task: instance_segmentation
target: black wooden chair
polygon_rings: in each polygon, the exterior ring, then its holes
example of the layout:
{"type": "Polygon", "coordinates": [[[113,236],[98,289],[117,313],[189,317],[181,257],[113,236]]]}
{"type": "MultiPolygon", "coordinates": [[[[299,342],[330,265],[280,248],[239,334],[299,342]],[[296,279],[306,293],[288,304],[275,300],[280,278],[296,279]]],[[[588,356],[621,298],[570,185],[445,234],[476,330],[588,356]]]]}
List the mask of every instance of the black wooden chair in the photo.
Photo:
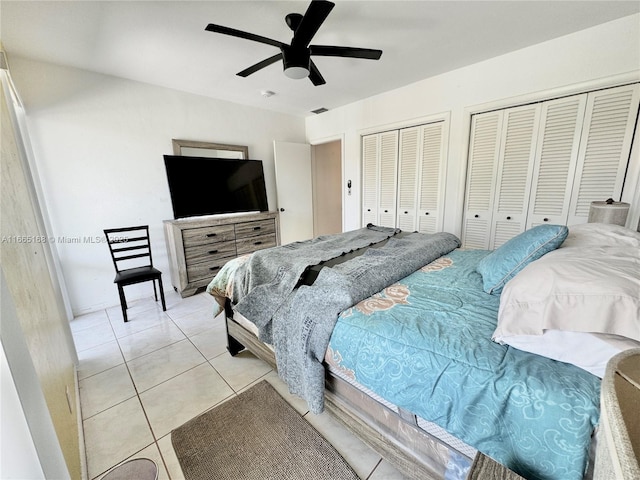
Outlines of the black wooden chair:
{"type": "Polygon", "coordinates": [[[155,300],[158,300],[156,285],[158,280],[163,311],[166,311],[166,306],[160,271],[153,267],[148,226],[142,226],[106,229],[104,231],[116,271],[114,282],[117,284],[124,321],[128,322],[127,311],[127,304],[124,293],[124,286],[150,281],[153,282],[155,300]]]}

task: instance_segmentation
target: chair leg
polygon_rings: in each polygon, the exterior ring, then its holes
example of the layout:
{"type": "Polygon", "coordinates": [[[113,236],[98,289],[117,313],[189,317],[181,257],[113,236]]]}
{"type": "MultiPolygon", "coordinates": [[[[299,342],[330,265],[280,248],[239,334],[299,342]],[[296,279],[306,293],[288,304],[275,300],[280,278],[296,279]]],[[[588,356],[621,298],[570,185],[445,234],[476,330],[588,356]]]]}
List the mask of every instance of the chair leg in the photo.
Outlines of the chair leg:
{"type": "Polygon", "coordinates": [[[156,279],[152,280],[154,292],[155,301],[157,302],[158,300],[156,285],[156,279]]]}
{"type": "Polygon", "coordinates": [[[158,281],[161,298],[161,301],[163,309],[163,311],[166,311],[165,297],[164,294],[162,282],[161,277],[157,279],[159,280],[158,281]]]}
{"type": "Polygon", "coordinates": [[[124,322],[128,322],[127,311],[127,304],[122,285],[118,285],[118,289],[123,316],[124,322]]]}

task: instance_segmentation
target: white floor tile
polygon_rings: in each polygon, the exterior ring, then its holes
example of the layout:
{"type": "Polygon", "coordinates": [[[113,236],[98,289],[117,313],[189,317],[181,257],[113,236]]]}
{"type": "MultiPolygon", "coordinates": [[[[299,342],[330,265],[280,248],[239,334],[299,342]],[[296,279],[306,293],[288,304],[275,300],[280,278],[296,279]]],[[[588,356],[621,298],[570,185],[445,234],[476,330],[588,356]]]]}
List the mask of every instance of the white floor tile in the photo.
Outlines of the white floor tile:
{"type": "Polygon", "coordinates": [[[82,380],[79,383],[83,420],[91,417],[128,399],[136,396],[136,391],[125,363],[105,371],[82,380]]]}
{"type": "Polygon", "coordinates": [[[189,339],[196,347],[207,359],[211,359],[226,352],[227,350],[227,344],[226,329],[224,323],[216,321],[212,327],[198,334],[189,337],[189,339]]]}
{"type": "Polygon", "coordinates": [[[83,422],[87,457],[88,478],[94,478],[121,462],[135,453],[152,444],[154,440],[138,398],[135,397],[90,418],[83,422]]]}
{"type": "Polygon", "coordinates": [[[213,315],[213,307],[211,301],[203,295],[211,296],[207,294],[200,294],[185,298],[181,301],[171,306],[171,308],[167,307],[167,312],[170,317],[175,320],[201,310],[205,311],[207,310],[211,312],[210,315],[213,315]]]}
{"type": "Polygon", "coordinates": [[[210,360],[211,365],[217,370],[231,387],[237,392],[241,390],[261,377],[269,373],[272,369],[268,364],[257,358],[252,354],[245,350],[233,357],[228,352],[221,355],[210,360]]]}
{"type": "MultiPolygon", "coordinates": [[[[127,300],[127,316],[129,320],[136,316],[140,316],[145,314],[150,311],[157,310],[162,311],[162,306],[159,293],[158,291],[158,301],[155,301],[153,296],[146,297],[134,300],[127,300]]],[[[119,321],[124,323],[121,305],[118,304],[106,309],[106,312],[111,322],[119,321]]],[[[149,283],[149,288],[152,289],[150,282],[149,283]]],[[[125,296],[126,294],[126,286],[125,288],[125,296]]]]}
{"type": "Polygon", "coordinates": [[[173,448],[171,441],[171,435],[169,434],[158,440],[157,444],[161,453],[171,479],[175,480],[185,478],[178,459],[173,448]]]}
{"type": "Polygon", "coordinates": [[[79,365],[78,368],[78,378],[81,380],[85,378],[124,363],[124,358],[117,341],[115,340],[109,342],[89,349],[83,350],[78,352],[79,365]]]}
{"type": "Polygon", "coordinates": [[[209,364],[205,363],[144,392],[140,394],[140,397],[156,438],[160,438],[192,418],[207,410],[234,393],[219,374],[209,364]]]}
{"type": "Polygon", "coordinates": [[[361,478],[367,478],[377,465],[381,457],[345,427],[334,417],[326,411],[319,415],[308,413],[303,417],[319,432],[323,435],[346,460],[361,478]]]}
{"type": "Polygon", "coordinates": [[[213,315],[213,309],[208,305],[207,307],[201,308],[193,312],[177,318],[173,318],[174,323],[182,330],[185,335],[190,336],[204,332],[218,324],[213,315]]]}
{"type": "Polygon", "coordinates": [[[163,323],[157,326],[149,328],[137,333],[118,339],[121,348],[126,361],[129,361],[152,352],[161,348],[177,342],[186,338],[184,334],[171,322],[169,323],[163,323]]]}
{"type": "Polygon", "coordinates": [[[69,322],[70,327],[73,334],[80,331],[97,327],[109,324],[109,320],[105,310],[100,310],[98,311],[89,313],[77,316],[69,322]]]}
{"type": "Polygon", "coordinates": [[[128,322],[124,322],[121,317],[111,320],[111,324],[116,337],[117,338],[121,338],[155,327],[165,324],[173,324],[173,323],[166,313],[159,308],[153,309],[153,308],[142,313],[130,316],[128,316],[128,322]]]}
{"type": "Polygon", "coordinates": [[[86,329],[82,329],[72,333],[77,352],[81,352],[88,349],[92,348],[111,342],[116,339],[111,325],[107,322],[98,324],[86,329]]]}
{"type": "Polygon", "coordinates": [[[288,388],[271,367],[246,351],[232,358],[227,351],[226,331],[222,315],[212,318],[217,305],[213,297],[205,293],[183,299],[173,290],[165,291],[167,311],[163,312],[160,304],[151,297],[130,302],[129,322],[123,323],[119,305],[100,311],[80,316],[72,321],[72,330],[80,362],[78,370],[89,478],[97,480],[114,466],[130,458],[147,457],[157,463],[161,480],[174,480],[184,478],[171,443],[170,431],[263,379],[269,381],[284,398],[331,442],[362,478],[398,480],[403,478],[398,472],[327,413],[317,416],[309,414],[306,402],[288,393],[288,388]]]}
{"type": "Polygon", "coordinates": [[[185,339],[128,362],[128,366],[132,377],[139,393],[143,392],[206,361],[205,357],[198,351],[189,340],[185,339]]]}

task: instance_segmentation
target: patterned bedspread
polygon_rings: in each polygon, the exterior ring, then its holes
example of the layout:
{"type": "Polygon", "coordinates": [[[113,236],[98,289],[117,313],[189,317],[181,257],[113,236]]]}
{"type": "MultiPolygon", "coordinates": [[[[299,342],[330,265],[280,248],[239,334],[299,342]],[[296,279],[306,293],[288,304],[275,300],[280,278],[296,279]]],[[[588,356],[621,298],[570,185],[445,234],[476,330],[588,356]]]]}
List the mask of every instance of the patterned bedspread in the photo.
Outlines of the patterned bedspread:
{"type": "MultiPolygon", "coordinates": [[[[576,367],[517,350],[490,340],[496,327],[499,297],[483,293],[481,276],[475,272],[476,263],[490,252],[477,250],[455,250],[341,313],[332,334],[326,358],[344,373],[390,402],[440,426],[465,442],[529,479],[565,480],[582,479],[587,466],[591,436],[599,418],[600,379],[576,367]]],[[[244,258],[227,264],[206,290],[219,297],[230,296],[229,281],[233,280],[233,271],[244,258]]]]}
{"type": "Polygon", "coordinates": [[[460,439],[527,478],[563,480],[584,478],[592,432],[599,419],[599,399],[600,379],[571,365],[554,361],[492,342],[491,336],[496,327],[499,297],[483,293],[481,276],[475,272],[476,263],[489,252],[456,250],[342,313],[333,331],[328,352],[335,366],[387,400],[439,425],[460,439]]]}

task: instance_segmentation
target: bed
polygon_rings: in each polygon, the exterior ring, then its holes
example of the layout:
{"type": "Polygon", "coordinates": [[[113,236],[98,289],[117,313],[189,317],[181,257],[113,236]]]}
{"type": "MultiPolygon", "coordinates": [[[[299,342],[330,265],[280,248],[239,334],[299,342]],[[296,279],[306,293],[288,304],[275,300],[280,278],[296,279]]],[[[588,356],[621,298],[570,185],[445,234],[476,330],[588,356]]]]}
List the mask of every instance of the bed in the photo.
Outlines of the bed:
{"type": "Polygon", "coordinates": [[[316,413],[326,407],[403,472],[413,478],[464,479],[477,452],[481,452],[528,479],[572,480],[589,477],[593,463],[589,456],[599,420],[600,377],[609,358],[622,350],[640,346],[640,234],[611,226],[541,226],[525,232],[493,252],[459,249],[459,241],[449,234],[410,234],[372,226],[362,230],[273,249],[273,266],[266,266],[268,251],[230,261],[206,288],[225,309],[230,353],[247,348],[276,367],[292,392],[302,396],[316,413]],[[564,347],[573,341],[582,346],[573,355],[564,347]],[[296,261],[296,251],[312,250],[296,261]],[[252,291],[258,302],[246,306],[252,291]],[[595,309],[596,321],[583,321],[595,309]],[[287,359],[292,350],[303,359],[287,359]],[[318,399],[319,381],[323,392],[318,399]]]}

